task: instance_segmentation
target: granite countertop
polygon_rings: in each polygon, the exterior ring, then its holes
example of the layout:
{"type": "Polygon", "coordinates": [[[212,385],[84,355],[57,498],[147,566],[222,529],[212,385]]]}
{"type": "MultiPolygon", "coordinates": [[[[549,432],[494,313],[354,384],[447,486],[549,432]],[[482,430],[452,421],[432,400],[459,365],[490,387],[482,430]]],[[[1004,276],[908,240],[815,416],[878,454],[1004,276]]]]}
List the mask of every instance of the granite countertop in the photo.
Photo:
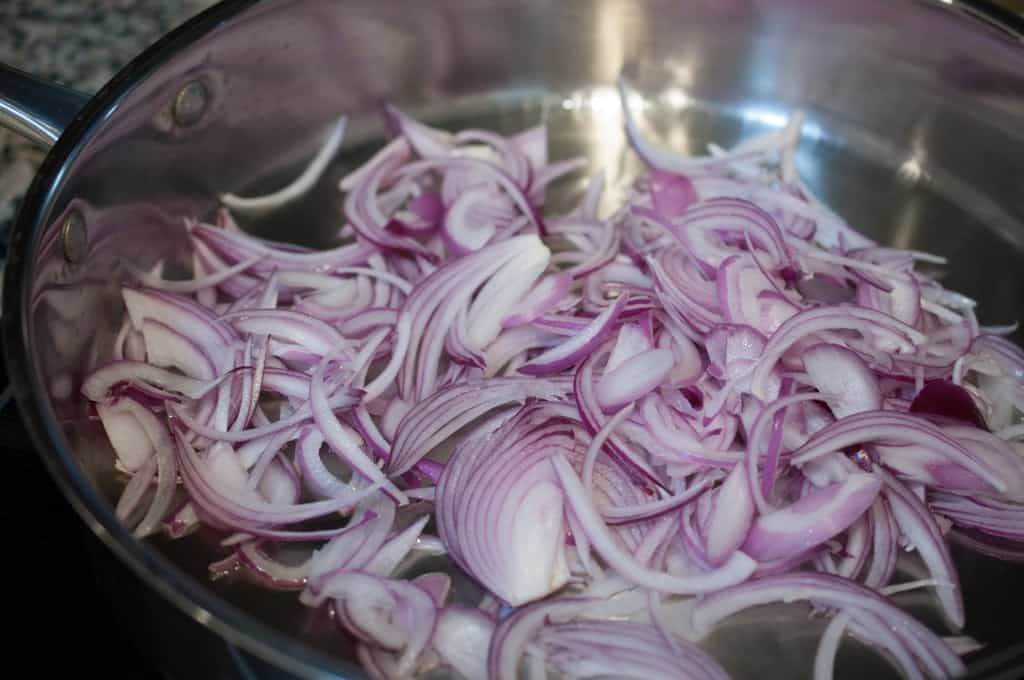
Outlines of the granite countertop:
{"type": "MultiPolygon", "coordinates": [[[[0,0],[0,61],[47,79],[90,93],[95,92],[129,61],[167,32],[191,16],[213,4],[215,0],[0,0]]],[[[0,128],[0,261],[6,254],[7,237],[21,198],[46,152],[5,129],[0,128]]]]}

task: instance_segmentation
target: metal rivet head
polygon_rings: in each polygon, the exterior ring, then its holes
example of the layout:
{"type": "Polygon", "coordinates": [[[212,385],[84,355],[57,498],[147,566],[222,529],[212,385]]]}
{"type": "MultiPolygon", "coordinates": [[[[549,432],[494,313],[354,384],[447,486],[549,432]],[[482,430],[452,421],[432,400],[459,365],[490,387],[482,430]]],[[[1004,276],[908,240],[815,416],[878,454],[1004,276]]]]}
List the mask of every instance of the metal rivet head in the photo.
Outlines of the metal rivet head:
{"type": "Polygon", "coordinates": [[[76,211],[71,212],[66,218],[62,226],[61,237],[64,257],[70,263],[74,264],[79,262],[86,252],[87,240],[87,230],[85,221],[80,212],[76,211]]]}
{"type": "Polygon", "coordinates": [[[175,97],[172,109],[173,118],[176,124],[181,127],[188,127],[194,125],[200,121],[208,106],[209,95],[207,87],[201,80],[192,80],[182,86],[175,97]]]}

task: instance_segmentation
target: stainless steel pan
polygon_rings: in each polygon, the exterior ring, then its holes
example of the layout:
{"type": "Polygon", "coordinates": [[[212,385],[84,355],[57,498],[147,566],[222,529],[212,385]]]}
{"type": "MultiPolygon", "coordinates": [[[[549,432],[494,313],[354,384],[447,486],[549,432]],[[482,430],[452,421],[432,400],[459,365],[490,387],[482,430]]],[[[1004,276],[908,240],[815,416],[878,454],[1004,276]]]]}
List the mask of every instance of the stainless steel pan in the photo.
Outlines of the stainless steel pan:
{"type": "MultiPolygon", "coordinates": [[[[625,148],[617,102],[610,86],[624,72],[649,102],[645,121],[667,142],[690,152],[780,125],[797,108],[807,113],[797,165],[811,185],[851,222],[882,240],[951,256],[946,282],[979,300],[984,323],[1010,323],[1024,312],[1024,53],[1020,24],[985,3],[950,0],[620,0],[435,0],[429,1],[227,0],[168,36],[129,65],[91,100],[0,69],[0,119],[52,148],[26,198],[13,236],[3,295],[3,333],[7,361],[22,412],[40,454],[73,505],[133,578],[108,577],[133,627],[149,639],[162,669],[192,677],[240,676],[236,646],[247,651],[250,674],[360,677],[334,632],[287,596],[210,582],[204,571],[211,550],[200,541],[139,543],[117,523],[111,508],[118,488],[110,453],[77,392],[81,376],[103,361],[123,311],[117,294],[124,258],[146,266],[159,258],[183,263],[182,215],[207,215],[223,191],[255,188],[308,157],[329,121],[344,111],[352,117],[347,152],[306,207],[249,225],[257,233],[322,244],[337,226],[338,206],[330,181],[384,135],[375,113],[385,98],[442,125],[482,124],[511,130],[544,118],[552,129],[553,155],[583,152],[622,186],[639,167],[625,148]]],[[[990,644],[969,662],[978,677],[1018,677],[1024,584],[1021,567],[957,552],[968,606],[968,633],[990,644]]],[[[817,632],[804,616],[771,610],[722,632],[711,643],[736,678],[806,676],[817,632]]],[[[888,668],[852,647],[841,654],[839,677],[886,676],[888,668]]]]}

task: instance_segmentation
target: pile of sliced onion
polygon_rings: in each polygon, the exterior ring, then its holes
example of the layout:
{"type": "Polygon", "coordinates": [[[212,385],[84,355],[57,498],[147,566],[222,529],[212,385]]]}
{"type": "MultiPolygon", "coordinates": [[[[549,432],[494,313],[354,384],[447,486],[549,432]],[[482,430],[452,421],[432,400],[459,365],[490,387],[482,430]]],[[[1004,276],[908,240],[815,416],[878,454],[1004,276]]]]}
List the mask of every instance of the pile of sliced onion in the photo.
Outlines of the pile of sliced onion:
{"type": "Polygon", "coordinates": [[[646,141],[624,105],[628,137],[649,169],[611,215],[599,212],[605,180],[597,175],[577,208],[561,216],[543,210],[547,187],[584,166],[580,159],[549,161],[543,125],[506,138],[488,130],[440,131],[388,108],[392,141],[340,182],[345,207],[337,247],[317,252],[248,236],[229,214],[269,213],[312,188],[342,144],[344,120],[333,128],[320,154],[293,184],[262,198],[230,196],[212,224],[188,219],[193,277],[169,281],[160,268],[135,272],[123,291],[127,314],[108,362],[82,384],[127,479],[116,513],[142,537],[161,531],[177,538],[202,525],[219,533],[224,555],[210,569],[244,573],[265,587],[298,590],[306,605],[328,608],[373,677],[403,678],[445,667],[467,678],[515,678],[522,668],[574,677],[723,678],[726,672],[697,643],[737,611],[770,603],[807,603],[831,618],[817,653],[814,676],[829,678],[843,634],[875,647],[908,677],[956,677],[966,666],[944,637],[902,612],[888,596],[913,587],[932,591],[953,637],[964,624],[964,606],[948,543],[951,531],[990,554],[1020,559],[1024,537],[1024,353],[1004,338],[1014,329],[979,326],[972,301],[914,270],[942,258],[873,244],[815,198],[793,169],[800,123],[694,159],[646,141]],[[443,556],[487,592],[482,601],[456,601],[446,573],[405,574],[423,555],[443,556]],[[925,574],[908,582],[896,559],[908,551],[925,574]]]}

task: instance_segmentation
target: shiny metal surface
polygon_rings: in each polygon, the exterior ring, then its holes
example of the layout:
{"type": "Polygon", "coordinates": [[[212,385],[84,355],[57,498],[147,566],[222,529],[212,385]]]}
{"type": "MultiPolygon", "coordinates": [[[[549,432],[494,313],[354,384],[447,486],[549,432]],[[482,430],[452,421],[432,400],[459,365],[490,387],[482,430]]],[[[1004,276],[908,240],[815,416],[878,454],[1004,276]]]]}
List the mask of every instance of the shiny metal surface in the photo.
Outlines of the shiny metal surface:
{"type": "Polygon", "coordinates": [[[175,97],[172,109],[172,116],[175,123],[182,127],[189,127],[198,123],[207,110],[209,99],[209,92],[202,79],[195,79],[188,82],[180,89],[175,97]]]}
{"type": "MultiPolygon", "coordinates": [[[[184,266],[181,217],[208,215],[219,192],[265,188],[310,154],[327,125],[342,111],[351,116],[346,150],[305,204],[247,225],[254,232],[314,244],[327,243],[340,221],[336,179],[383,138],[377,107],[386,98],[431,121],[451,127],[473,124],[510,131],[543,120],[550,126],[553,157],[582,153],[623,189],[641,168],[625,144],[614,83],[621,72],[633,83],[646,130],[679,150],[698,152],[710,141],[726,144],[784,122],[798,109],[806,113],[797,166],[810,185],[852,223],[881,240],[950,256],[944,282],[981,301],[982,323],[1011,323],[1024,309],[1024,49],[1013,26],[979,21],[964,3],[914,0],[586,0],[461,0],[409,1],[229,0],[165,40],[122,73],[84,110],[53,150],[27,199],[16,230],[4,288],[4,331],[7,359],[28,424],[51,470],[90,525],[138,575],[192,618],[271,663],[303,677],[357,676],[334,630],[296,602],[293,594],[270,594],[233,582],[208,583],[206,564],[213,549],[201,534],[184,541],[141,545],[118,525],[110,508],[119,486],[101,430],[88,418],[77,388],[83,375],[102,361],[122,315],[118,291],[124,258],[146,266],[160,257],[184,266]],[[78,265],[68,266],[60,236],[63,223],[77,211],[89,228],[78,265]],[[207,94],[200,116],[187,126],[176,120],[176,103],[184,85],[200,80],[207,94]]],[[[820,625],[796,607],[755,611],[712,637],[707,644],[737,678],[806,677],[820,625]]],[[[958,552],[968,610],[968,633],[989,644],[969,662],[981,677],[1018,662],[1024,580],[1021,568],[958,552]]],[[[888,677],[888,665],[853,644],[843,647],[837,678],[888,677]]],[[[567,182],[551,200],[556,209],[569,203],[583,185],[567,182]]],[[[905,602],[930,621],[928,602],[905,602]]]]}
{"type": "Polygon", "coordinates": [[[0,125],[9,129],[45,147],[51,146],[68,126],[73,118],[89,99],[85,94],[49,83],[0,63],[0,125]]]}

